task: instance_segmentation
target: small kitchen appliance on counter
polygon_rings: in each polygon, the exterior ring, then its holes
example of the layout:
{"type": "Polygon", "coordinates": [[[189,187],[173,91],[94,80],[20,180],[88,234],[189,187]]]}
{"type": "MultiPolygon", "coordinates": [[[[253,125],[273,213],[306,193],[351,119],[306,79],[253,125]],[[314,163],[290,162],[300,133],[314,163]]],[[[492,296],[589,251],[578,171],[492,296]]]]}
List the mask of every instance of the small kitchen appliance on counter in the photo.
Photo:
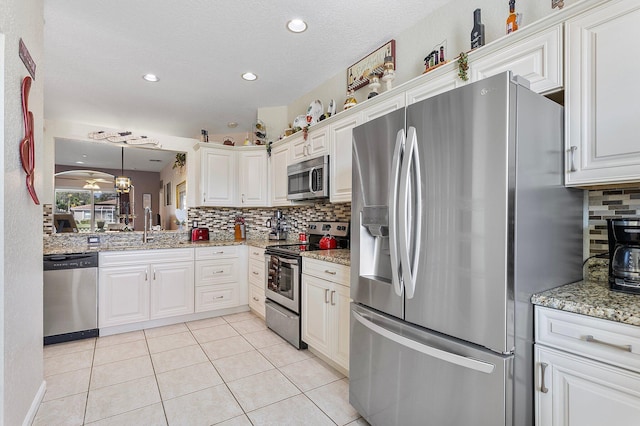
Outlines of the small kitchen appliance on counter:
{"type": "Polygon", "coordinates": [[[266,247],[265,254],[266,273],[265,302],[267,326],[298,349],[303,349],[308,346],[301,339],[301,294],[302,252],[322,250],[324,245],[323,241],[335,248],[349,248],[349,222],[310,222],[308,226],[308,242],[306,234],[299,234],[305,238],[297,244],[274,245],[266,247]]]}
{"type": "Polygon", "coordinates": [[[640,294],[640,218],[638,219],[607,219],[609,251],[609,282],[611,290],[631,293],[640,294]]]}
{"type": "Polygon", "coordinates": [[[266,221],[266,226],[271,229],[269,233],[269,240],[286,240],[288,236],[288,227],[286,218],[280,210],[276,210],[271,218],[266,221]]]}
{"type": "Polygon", "coordinates": [[[202,241],[208,241],[209,239],[209,229],[207,228],[194,228],[192,231],[191,237],[191,241],[193,242],[202,241]]]}

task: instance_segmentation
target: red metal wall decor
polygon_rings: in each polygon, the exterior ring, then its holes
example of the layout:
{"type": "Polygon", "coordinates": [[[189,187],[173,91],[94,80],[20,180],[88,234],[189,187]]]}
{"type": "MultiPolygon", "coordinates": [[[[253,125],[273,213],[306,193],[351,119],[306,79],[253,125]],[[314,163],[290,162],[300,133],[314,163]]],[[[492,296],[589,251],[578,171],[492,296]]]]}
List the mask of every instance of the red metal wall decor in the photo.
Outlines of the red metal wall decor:
{"type": "Polygon", "coordinates": [[[28,110],[28,99],[32,82],[31,76],[26,76],[23,80],[21,85],[23,117],[24,121],[24,131],[25,135],[19,144],[20,156],[22,167],[26,174],[26,185],[29,193],[35,204],[40,205],[39,200],[35,191],[34,184],[35,154],[35,145],[33,132],[34,124],[34,120],[32,112],[28,110]]]}

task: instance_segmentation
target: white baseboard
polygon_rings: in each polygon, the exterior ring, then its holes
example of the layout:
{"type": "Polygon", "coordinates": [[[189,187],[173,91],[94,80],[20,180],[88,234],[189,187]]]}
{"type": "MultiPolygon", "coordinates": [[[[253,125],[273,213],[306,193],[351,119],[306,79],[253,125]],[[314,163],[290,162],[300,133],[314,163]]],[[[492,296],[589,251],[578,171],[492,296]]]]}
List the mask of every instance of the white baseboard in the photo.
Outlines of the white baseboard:
{"type": "Polygon", "coordinates": [[[32,425],[38,410],[46,391],[46,382],[47,381],[43,380],[36,394],[28,412],[23,422],[23,426],[28,426],[32,425]]]}

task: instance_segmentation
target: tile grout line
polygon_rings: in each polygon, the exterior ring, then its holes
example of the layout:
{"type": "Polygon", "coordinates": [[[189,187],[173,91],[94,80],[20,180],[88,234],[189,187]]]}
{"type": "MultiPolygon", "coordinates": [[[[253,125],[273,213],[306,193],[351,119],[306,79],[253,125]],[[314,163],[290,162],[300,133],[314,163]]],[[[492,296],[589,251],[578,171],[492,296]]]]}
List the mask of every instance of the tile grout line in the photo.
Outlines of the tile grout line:
{"type": "Polygon", "coordinates": [[[164,400],[161,391],[159,387],[158,379],[155,367],[152,356],[150,351],[146,333],[143,331],[144,339],[146,344],[150,362],[151,364],[158,393],[165,420],[167,425],[169,425],[169,421],[164,404],[164,400]]]}
{"type": "Polygon", "coordinates": [[[93,376],[93,372],[97,343],[97,338],[98,337],[94,338],[93,351],[90,369],[89,376],[89,381],[87,385],[87,393],[85,401],[85,405],[82,422],[83,425],[86,424],[86,419],[88,407],[89,397],[91,389],[91,381],[93,376]]]}

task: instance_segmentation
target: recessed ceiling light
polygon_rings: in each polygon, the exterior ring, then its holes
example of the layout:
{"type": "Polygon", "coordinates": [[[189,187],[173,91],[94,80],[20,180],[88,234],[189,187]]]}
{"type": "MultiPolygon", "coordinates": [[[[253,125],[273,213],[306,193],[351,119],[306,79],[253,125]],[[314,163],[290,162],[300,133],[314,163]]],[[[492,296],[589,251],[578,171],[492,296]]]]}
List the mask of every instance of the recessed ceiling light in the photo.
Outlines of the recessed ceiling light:
{"type": "Polygon", "coordinates": [[[292,19],[287,23],[287,27],[291,32],[298,33],[304,32],[307,28],[307,23],[301,19],[292,19]]]}
{"type": "Polygon", "coordinates": [[[239,125],[237,124],[239,123],[231,121],[233,122],[228,122],[227,126],[230,128],[235,128],[239,125]]]}
{"type": "Polygon", "coordinates": [[[248,81],[253,81],[257,79],[258,78],[257,75],[251,72],[247,72],[243,74],[242,73],[242,78],[248,81]]]}
{"type": "Polygon", "coordinates": [[[158,76],[157,76],[154,74],[145,74],[142,78],[147,81],[150,82],[158,82],[159,80],[158,76]]]}

